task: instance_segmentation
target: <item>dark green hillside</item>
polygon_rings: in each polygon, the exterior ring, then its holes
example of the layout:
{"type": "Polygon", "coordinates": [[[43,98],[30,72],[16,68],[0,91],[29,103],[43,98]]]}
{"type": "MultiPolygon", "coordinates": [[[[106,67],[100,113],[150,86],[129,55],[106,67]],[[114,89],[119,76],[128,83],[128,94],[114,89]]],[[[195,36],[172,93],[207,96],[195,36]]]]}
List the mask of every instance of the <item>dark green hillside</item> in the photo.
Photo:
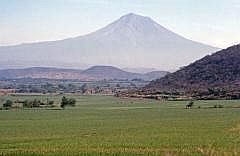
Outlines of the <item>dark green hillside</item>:
{"type": "Polygon", "coordinates": [[[220,51],[211,55],[209,55],[185,67],[174,73],[168,75],[160,79],[153,81],[143,89],[146,91],[151,92],[161,92],[178,93],[186,95],[197,96],[203,97],[204,96],[210,97],[227,98],[225,97],[234,98],[240,98],[240,45],[236,45],[229,48],[220,51]]]}

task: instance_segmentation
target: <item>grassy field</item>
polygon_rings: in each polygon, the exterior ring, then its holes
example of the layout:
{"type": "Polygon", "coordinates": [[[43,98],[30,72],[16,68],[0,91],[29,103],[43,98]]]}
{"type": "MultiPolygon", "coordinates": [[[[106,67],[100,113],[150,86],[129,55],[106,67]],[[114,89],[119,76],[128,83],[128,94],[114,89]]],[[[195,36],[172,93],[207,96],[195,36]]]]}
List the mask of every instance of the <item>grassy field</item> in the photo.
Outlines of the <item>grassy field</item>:
{"type": "MultiPolygon", "coordinates": [[[[240,106],[240,101],[196,101],[193,109],[185,109],[186,101],[162,101],[131,99],[122,99],[109,96],[74,96],[77,100],[77,106],[73,108],[69,108],[62,110],[28,109],[0,110],[0,155],[47,155],[51,156],[66,155],[75,155],[92,156],[105,155],[109,156],[156,155],[217,155],[240,155],[240,108],[230,108],[240,106]],[[208,108],[217,105],[224,105],[224,108],[208,108]]],[[[60,102],[61,96],[13,96],[6,97],[0,97],[0,103],[7,99],[30,99],[37,98],[45,100],[48,98],[55,100],[56,104],[60,102]]]]}

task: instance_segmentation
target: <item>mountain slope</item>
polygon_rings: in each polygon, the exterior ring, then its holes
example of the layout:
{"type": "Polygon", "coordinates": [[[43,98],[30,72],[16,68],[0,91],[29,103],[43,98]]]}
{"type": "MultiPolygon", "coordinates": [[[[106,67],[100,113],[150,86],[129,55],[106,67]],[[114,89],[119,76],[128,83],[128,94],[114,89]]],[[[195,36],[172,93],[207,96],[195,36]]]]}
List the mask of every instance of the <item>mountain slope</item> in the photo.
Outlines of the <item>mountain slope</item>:
{"type": "Polygon", "coordinates": [[[51,62],[62,62],[62,65],[74,63],[95,65],[98,64],[110,65],[124,67],[145,67],[165,69],[174,69],[190,62],[205,55],[216,51],[216,48],[186,39],[172,32],[155,22],[150,18],[133,14],[129,14],[122,17],[118,20],[99,30],[90,34],[83,36],[57,41],[46,42],[18,45],[16,46],[0,47],[0,63],[7,60],[14,62],[36,62],[35,66],[45,66],[46,63],[51,65],[51,62]],[[44,64],[38,63],[43,62],[44,64]]]}
{"type": "Polygon", "coordinates": [[[140,68],[123,68],[124,71],[136,73],[142,73],[143,74],[155,71],[157,71],[157,69],[153,68],[144,68],[138,67],[140,68]]]}
{"type": "Polygon", "coordinates": [[[169,74],[169,72],[163,71],[153,71],[151,72],[145,73],[144,75],[144,79],[151,80],[155,80],[165,76],[165,75],[169,74]]]}
{"type": "Polygon", "coordinates": [[[229,94],[240,97],[240,45],[237,45],[220,51],[212,55],[209,55],[189,65],[174,73],[168,75],[160,79],[153,81],[145,87],[145,90],[151,91],[170,92],[177,92],[185,94],[195,95],[202,94],[209,95],[213,94],[216,96],[220,95],[225,96],[229,94]]]}
{"type": "Polygon", "coordinates": [[[110,66],[95,66],[85,70],[66,69],[52,68],[50,68],[37,67],[22,69],[14,69],[0,70],[0,79],[8,79],[29,78],[36,78],[57,79],[71,79],[84,80],[93,81],[102,80],[107,79],[105,80],[116,79],[126,79],[130,80],[135,79],[140,79],[147,80],[147,81],[155,79],[156,77],[159,78],[164,76],[169,73],[168,72],[162,71],[157,72],[157,74],[153,75],[147,73],[145,74],[133,73],[124,71],[118,68],[110,66]]]}

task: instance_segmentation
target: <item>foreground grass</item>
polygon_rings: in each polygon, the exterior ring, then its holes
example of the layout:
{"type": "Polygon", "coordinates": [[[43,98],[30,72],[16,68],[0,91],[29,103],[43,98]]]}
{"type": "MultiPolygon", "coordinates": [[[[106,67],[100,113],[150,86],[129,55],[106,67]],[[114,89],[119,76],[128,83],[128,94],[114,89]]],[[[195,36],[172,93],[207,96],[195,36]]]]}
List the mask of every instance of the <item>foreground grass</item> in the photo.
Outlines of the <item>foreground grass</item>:
{"type": "MultiPolygon", "coordinates": [[[[51,156],[60,155],[84,155],[88,156],[103,155],[111,156],[152,155],[240,155],[240,108],[230,108],[240,106],[240,101],[196,101],[193,109],[184,109],[187,102],[183,101],[179,102],[127,99],[123,99],[107,96],[74,96],[77,100],[77,107],[64,110],[45,110],[37,109],[0,111],[0,155],[47,155],[51,156]],[[208,108],[221,103],[225,108],[218,109],[208,108]],[[201,109],[197,109],[200,105],[201,109]]],[[[0,101],[7,99],[15,99],[38,98],[43,100],[47,98],[54,99],[58,104],[62,96],[54,96],[50,97],[44,96],[17,96],[15,97],[1,97],[0,101]]]]}

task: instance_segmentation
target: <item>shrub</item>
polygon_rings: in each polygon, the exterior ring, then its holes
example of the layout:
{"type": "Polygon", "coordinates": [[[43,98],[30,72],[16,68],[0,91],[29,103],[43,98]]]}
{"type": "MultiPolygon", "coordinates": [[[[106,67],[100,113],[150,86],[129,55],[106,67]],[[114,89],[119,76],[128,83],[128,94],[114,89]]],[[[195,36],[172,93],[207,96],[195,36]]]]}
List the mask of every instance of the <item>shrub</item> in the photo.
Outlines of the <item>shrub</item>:
{"type": "Polygon", "coordinates": [[[40,100],[34,99],[35,100],[30,101],[32,100],[25,100],[23,103],[23,107],[30,108],[36,107],[40,107],[41,103],[42,104],[40,100]]]}
{"type": "Polygon", "coordinates": [[[65,108],[65,106],[75,106],[76,102],[76,100],[72,98],[69,99],[64,96],[63,95],[60,107],[63,108],[65,108]]]}
{"type": "Polygon", "coordinates": [[[214,105],[213,108],[224,108],[224,106],[222,105],[214,105]]]}
{"type": "Polygon", "coordinates": [[[76,102],[76,100],[72,98],[68,99],[68,102],[70,106],[75,106],[76,102]]]}
{"type": "Polygon", "coordinates": [[[7,100],[3,105],[3,107],[7,109],[12,107],[13,103],[11,100],[7,100]]]}
{"type": "Polygon", "coordinates": [[[47,104],[48,106],[53,107],[54,107],[54,101],[48,101],[47,104]]]}
{"type": "Polygon", "coordinates": [[[192,108],[192,107],[194,104],[195,103],[191,100],[186,106],[186,108],[192,108]]]}
{"type": "Polygon", "coordinates": [[[224,108],[224,106],[223,105],[219,105],[219,108],[224,108]]]}
{"type": "Polygon", "coordinates": [[[40,107],[41,103],[41,101],[36,99],[35,98],[32,102],[32,107],[40,107]]]}
{"type": "Polygon", "coordinates": [[[29,100],[25,100],[23,103],[23,107],[30,108],[32,107],[32,105],[30,101],[29,100]]]}

